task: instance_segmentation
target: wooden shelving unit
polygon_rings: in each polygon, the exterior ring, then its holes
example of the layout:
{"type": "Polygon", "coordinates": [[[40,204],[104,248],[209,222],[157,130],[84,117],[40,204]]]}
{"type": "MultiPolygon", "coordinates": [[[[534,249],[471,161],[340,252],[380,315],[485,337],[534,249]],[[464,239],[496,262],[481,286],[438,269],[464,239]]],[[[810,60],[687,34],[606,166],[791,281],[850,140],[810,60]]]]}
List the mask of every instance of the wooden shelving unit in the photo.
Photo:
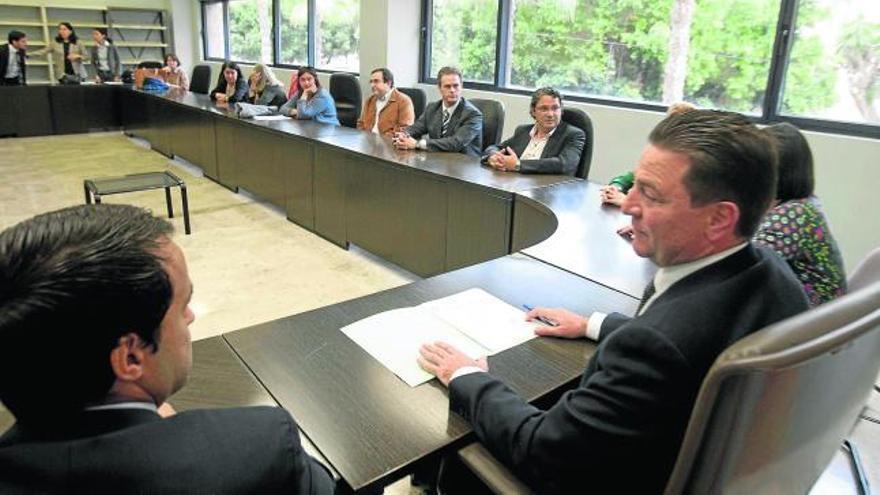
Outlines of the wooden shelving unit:
{"type": "MultiPolygon", "coordinates": [[[[107,28],[119,52],[124,69],[130,69],[142,61],[163,61],[169,46],[173,46],[170,30],[166,26],[168,15],[164,10],[138,8],[44,5],[12,5],[0,4],[0,27],[22,30],[28,35],[30,52],[36,52],[47,46],[54,38],[57,25],[62,21],[72,23],[84,47],[90,47],[94,45],[91,39],[91,29],[98,27],[107,28]]],[[[39,54],[28,57],[28,84],[54,84],[58,70],[53,64],[52,54],[39,54]]],[[[91,64],[86,65],[91,76],[91,64]]]]}

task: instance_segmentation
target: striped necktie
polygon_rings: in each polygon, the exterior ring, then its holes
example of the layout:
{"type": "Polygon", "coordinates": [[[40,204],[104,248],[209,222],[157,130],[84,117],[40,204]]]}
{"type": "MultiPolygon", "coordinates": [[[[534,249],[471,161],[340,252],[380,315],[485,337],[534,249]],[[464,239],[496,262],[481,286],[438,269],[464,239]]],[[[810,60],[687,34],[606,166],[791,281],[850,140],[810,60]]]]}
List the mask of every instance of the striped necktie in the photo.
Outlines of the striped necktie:
{"type": "Polygon", "coordinates": [[[443,111],[443,117],[441,131],[441,136],[445,136],[447,132],[450,119],[451,116],[448,110],[449,109],[444,108],[443,111]]]}
{"type": "Polygon", "coordinates": [[[652,279],[645,289],[641,300],[635,314],[636,316],[640,316],[643,308],[648,301],[655,294],[656,290],[653,279],[652,279]]]}

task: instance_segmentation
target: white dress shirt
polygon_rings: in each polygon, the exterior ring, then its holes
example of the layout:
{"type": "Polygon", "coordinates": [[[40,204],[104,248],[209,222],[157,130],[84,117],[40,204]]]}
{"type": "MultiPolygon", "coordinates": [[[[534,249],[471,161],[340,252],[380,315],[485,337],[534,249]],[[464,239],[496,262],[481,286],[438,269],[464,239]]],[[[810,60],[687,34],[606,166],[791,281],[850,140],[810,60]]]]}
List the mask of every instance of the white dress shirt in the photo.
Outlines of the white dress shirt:
{"type": "Polygon", "coordinates": [[[11,79],[18,78],[20,74],[18,51],[12,44],[8,44],[9,58],[5,76],[3,76],[7,79],[11,79]]]}
{"type": "MultiPolygon", "coordinates": [[[[460,97],[452,106],[447,107],[443,101],[440,106],[448,113],[450,119],[455,112],[461,101],[460,97]]],[[[427,137],[428,136],[424,137],[418,142],[417,147],[418,149],[427,150],[427,137]]],[[[442,111],[441,113],[441,120],[442,118],[442,111]]]]}
{"type": "Polygon", "coordinates": [[[384,108],[387,104],[390,96],[391,90],[390,90],[381,97],[377,97],[375,101],[376,108],[374,121],[372,129],[372,132],[376,134],[380,134],[378,126],[379,119],[379,115],[384,108]]]}
{"type": "Polygon", "coordinates": [[[131,409],[140,409],[158,413],[158,408],[154,403],[131,401],[123,402],[99,405],[95,406],[87,407],[83,410],[88,411],[114,410],[131,409]]]}
{"type": "Polygon", "coordinates": [[[542,138],[536,138],[537,129],[537,125],[535,125],[530,132],[531,139],[527,146],[519,158],[521,160],[536,159],[540,159],[547,143],[557,128],[552,130],[542,138]]]}

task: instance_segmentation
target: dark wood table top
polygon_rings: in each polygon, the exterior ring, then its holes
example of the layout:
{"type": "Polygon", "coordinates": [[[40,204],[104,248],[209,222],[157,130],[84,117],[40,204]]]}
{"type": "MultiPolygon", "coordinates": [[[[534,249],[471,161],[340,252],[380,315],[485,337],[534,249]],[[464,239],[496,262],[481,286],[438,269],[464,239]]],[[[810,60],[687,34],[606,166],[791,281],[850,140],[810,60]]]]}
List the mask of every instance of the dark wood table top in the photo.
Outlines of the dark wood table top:
{"type": "MultiPolygon", "coordinates": [[[[381,311],[410,306],[478,286],[515,306],[561,306],[586,315],[595,310],[634,312],[638,300],[521,255],[512,255],[401,287],[226,334],[225,338],[283,407],[291,411],[301,428],[341,476],[355,490],[372,489],[401,477],[420,459],[462,446],[471,430],[467,423],[448,409],[448,391],[435,380],[412,389],[343,334],[339,328],[381,311]]],[[[596,346],[584,340],[538,338],[489,358],[490,370],[529,400],[534,400],[565,387],[579,377],[596,346]]]]}
{"type": "Polygon", "coordinates": [[[639,298],[656,271],[656,267],[650,260],[637,256],[632,249],[630,242],[616,233],[619,228],[630,223],[629,217],[623,214],[618,208],[601,204],[600,193],[601,185],[585,181],[576,181],[522,192],[515,198],[532,206],[552,213],[558,221],[557,229],[549,238],[531,247],[524,249],[523,253],[579,276],[639,298]]]}
{"type": "Polygon", "coordinates": [[[564,175],[528,175],[495,171],[489,167],[481,165],[478,158],[458,153],[445,153],[395,149],[389,138],[352,128],[322,124],[313,121],[289,119],[269,121],[237,118],[226,104],[213,101],[206,95],[172,89],[164,93],[158,94],[151,92],[147,94],[194,109],[210,112],[234,120],[242,125],[250,125],[287,135],[314,140],[345,151],[410,169],[435,175],[506,193],[511,193],[580,179],[564,175]]]}

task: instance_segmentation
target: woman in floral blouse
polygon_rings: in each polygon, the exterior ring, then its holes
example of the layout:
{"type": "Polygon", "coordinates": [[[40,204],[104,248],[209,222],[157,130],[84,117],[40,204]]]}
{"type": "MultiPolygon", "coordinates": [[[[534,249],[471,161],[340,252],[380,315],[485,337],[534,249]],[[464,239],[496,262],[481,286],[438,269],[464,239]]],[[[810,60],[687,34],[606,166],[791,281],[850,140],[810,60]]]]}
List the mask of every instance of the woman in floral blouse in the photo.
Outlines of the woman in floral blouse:
{"type": "Polygon", "coordinates": [[[774,205],[765,216],[753,240],[755,244],[769,247],[785,259],[803,285],[811,306],[816,306],[844,294],[846,290],[846,280],[841,253],[832,235],[818,199],[813,195],[814,185],[813,162],[811,151],[805,138],[795,126],[786,123],[769,126],[765,129],[778,143],[779,173],[776,198],[774,205]]]}

